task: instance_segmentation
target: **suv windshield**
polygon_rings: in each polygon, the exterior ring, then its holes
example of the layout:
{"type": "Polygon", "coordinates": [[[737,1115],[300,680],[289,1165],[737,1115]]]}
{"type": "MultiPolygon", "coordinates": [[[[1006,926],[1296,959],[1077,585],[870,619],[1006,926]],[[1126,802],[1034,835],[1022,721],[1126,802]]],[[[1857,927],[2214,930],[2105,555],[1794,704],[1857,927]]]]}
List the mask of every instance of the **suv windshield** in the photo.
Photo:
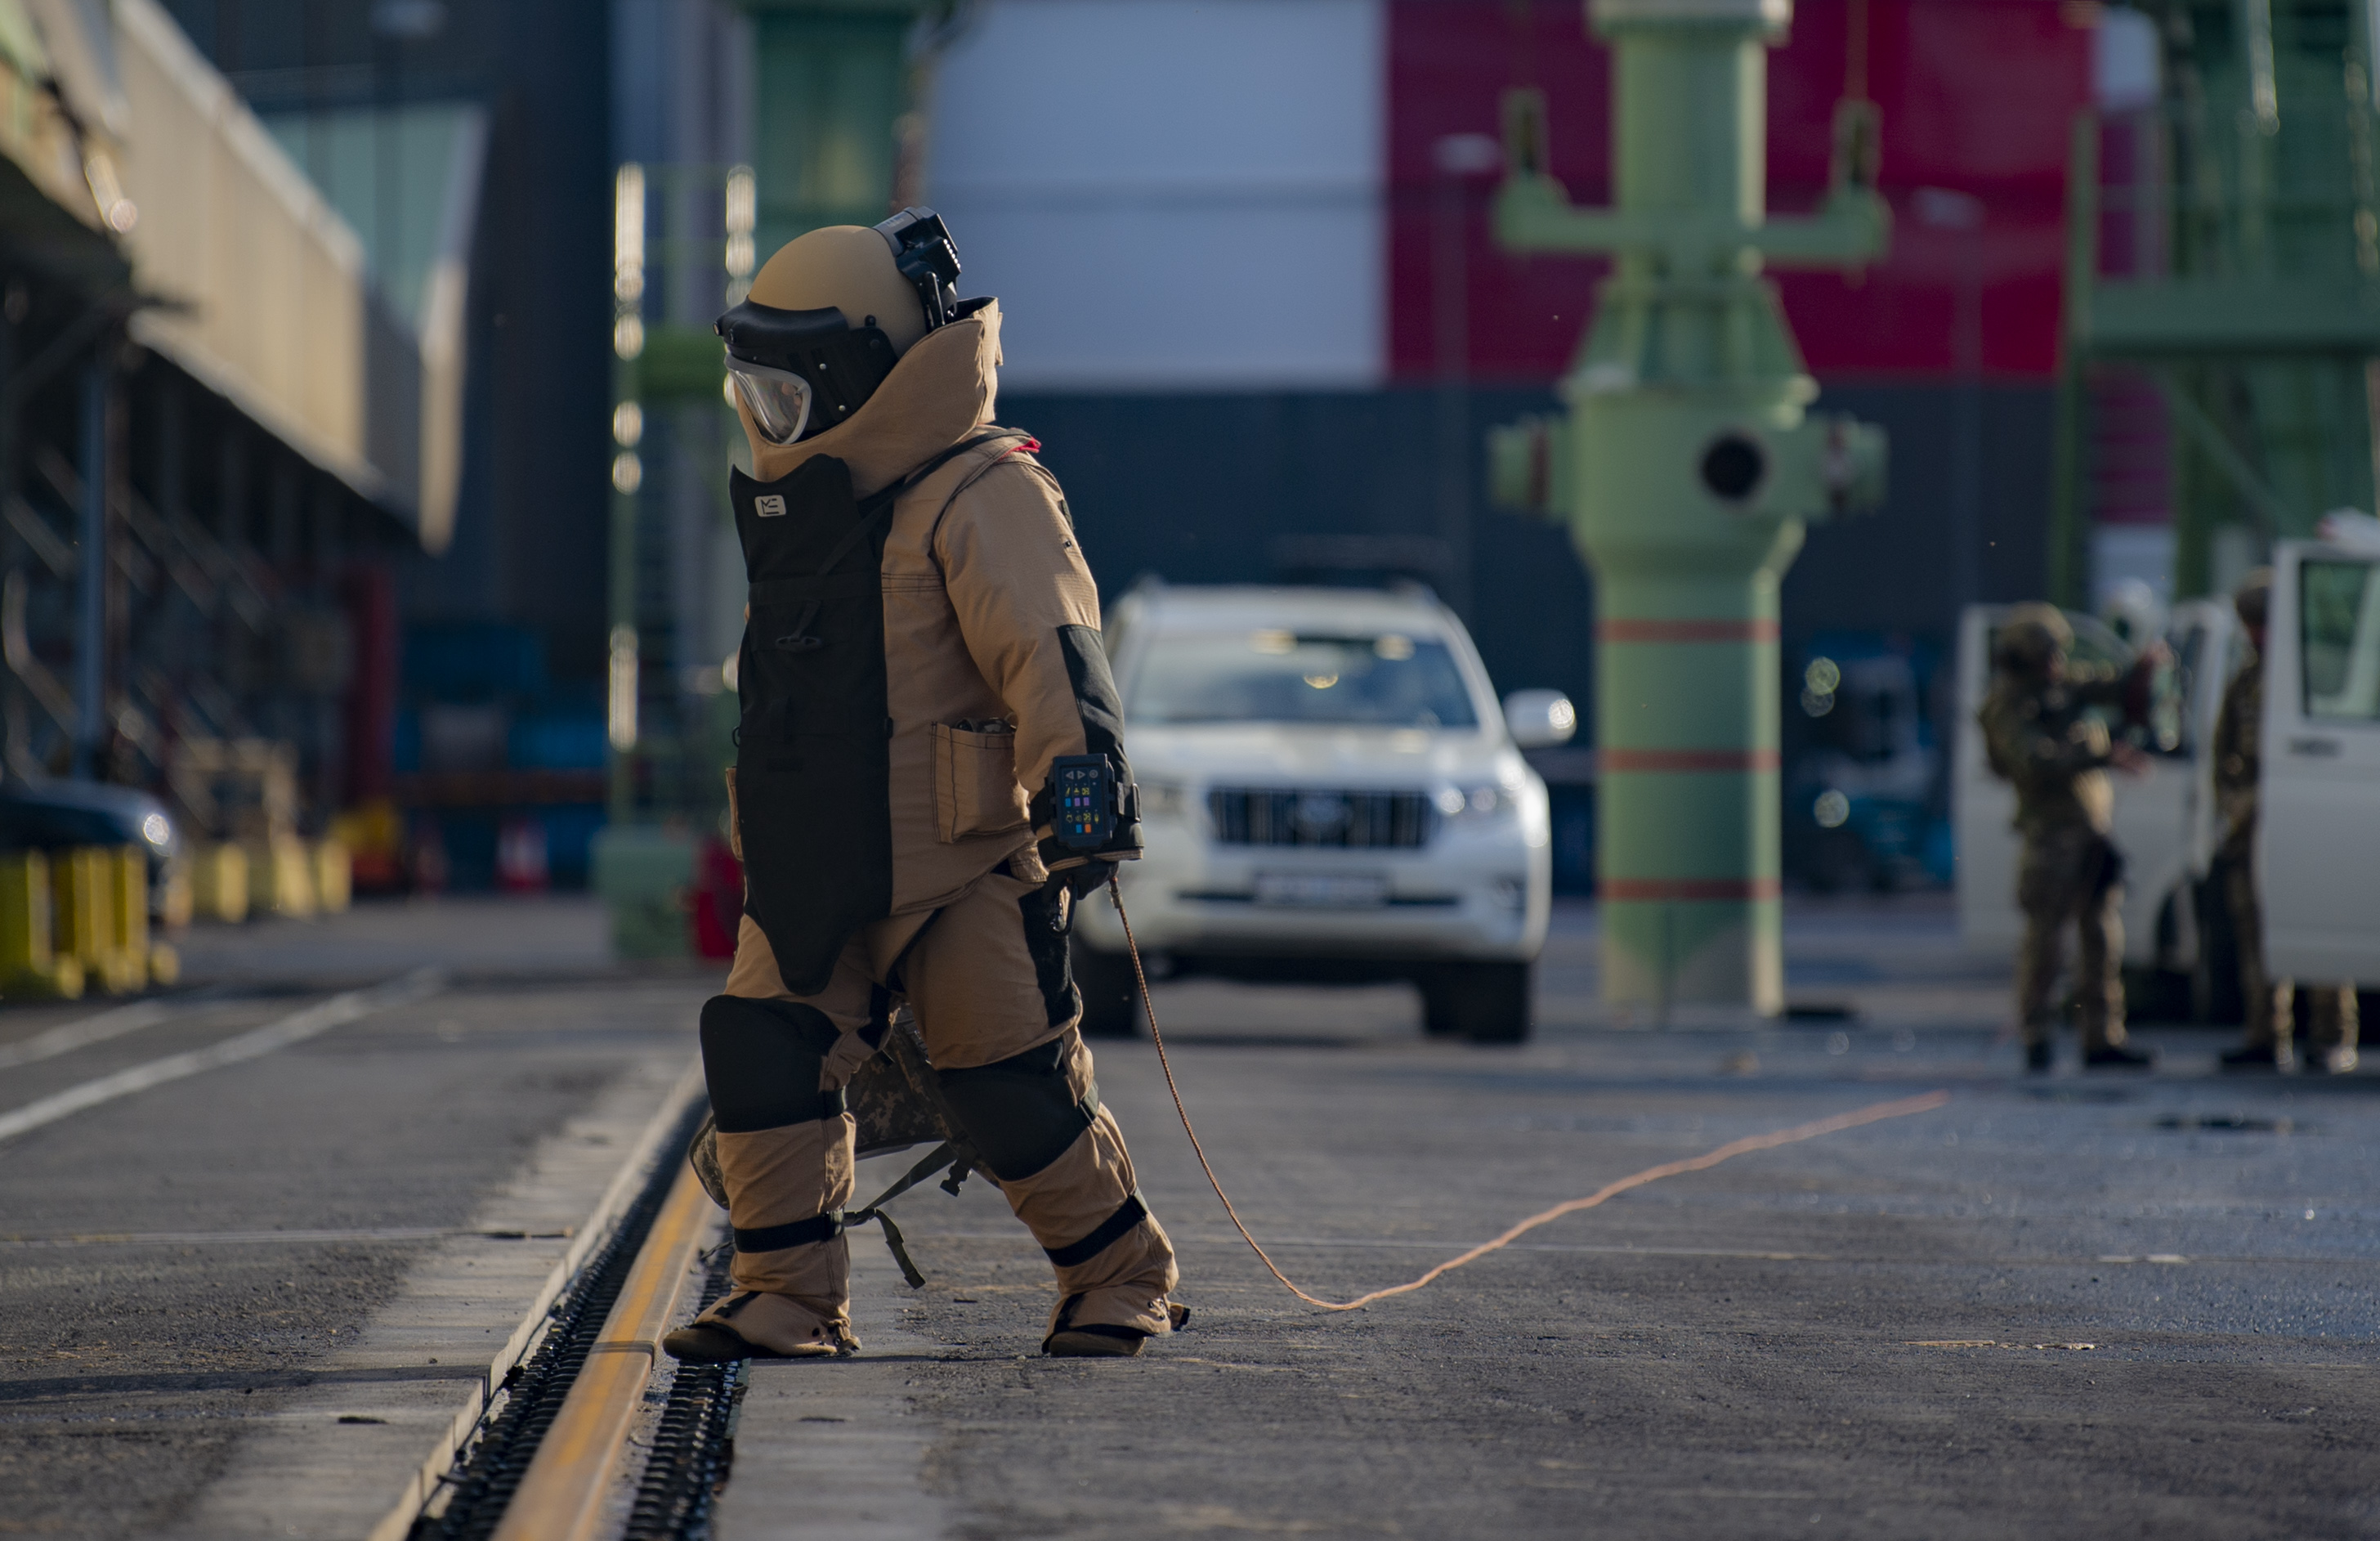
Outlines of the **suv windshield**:
{"type": "Polygon", "coordinates": [[[1182,724],[1251,722],[1403,727],[1474,728],[1478,724],[1473,703],[1451,652],[1444,643],[1395,633],[1368,636],[1304,635],[1282,629],[1216,634],[1161,634],[1153,639],[1133,679],[1126,716],[1138,724],[1182,724]]]}

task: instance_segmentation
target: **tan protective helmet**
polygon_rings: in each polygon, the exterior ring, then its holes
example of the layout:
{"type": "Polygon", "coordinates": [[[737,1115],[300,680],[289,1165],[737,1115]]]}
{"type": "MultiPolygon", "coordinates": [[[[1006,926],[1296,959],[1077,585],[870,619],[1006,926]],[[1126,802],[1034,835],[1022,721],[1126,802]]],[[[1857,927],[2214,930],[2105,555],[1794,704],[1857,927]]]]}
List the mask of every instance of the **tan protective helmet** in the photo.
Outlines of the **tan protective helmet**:
{"type": "Polygon", "coordinates": [[[884,333],[897,355],[905,353],[929,330],[923,306],[912,283],[896,267],[893,246],[879,231],[863,225],[836,225],[812,230],[782,247],[755,275],[748,296],[752,302],[782,310],[803,311],[832,308],[841,311],[847,327],[873,326],[884,333]]]}
{"type": "Polygon", "coordinates": [[[1998,628],[1993,643],[1993,657],[1996,667],[2018,673],[2038,673],[2046,669],[2052,658],[2070,650],[2074,638],[2070,623],[2058,608],[2043,602],[2028,602],[2013,606],[1998,628]]]}
{"type": "Polygon", "coordinates": [[[954,286],[961,269],[947,226],[930,209],[912,206],[874,227],[830,226],[806,233],[779,249],[757,275],[746,299],[721,317],[714,327],[725,345],[727,373],[757,436],[783,445],[840,424],[859,409],[910,347],[930,331],[990,301],[959,302],[954,286]]]}
{"type": "Polygon", "coordinates": [[[2254,630],[2266,626],[2274,572],[2268,567],[2258,567],[2246,574],[2234,590],[2232,601],[2235,611],[2243,625],[2254,630]]]}

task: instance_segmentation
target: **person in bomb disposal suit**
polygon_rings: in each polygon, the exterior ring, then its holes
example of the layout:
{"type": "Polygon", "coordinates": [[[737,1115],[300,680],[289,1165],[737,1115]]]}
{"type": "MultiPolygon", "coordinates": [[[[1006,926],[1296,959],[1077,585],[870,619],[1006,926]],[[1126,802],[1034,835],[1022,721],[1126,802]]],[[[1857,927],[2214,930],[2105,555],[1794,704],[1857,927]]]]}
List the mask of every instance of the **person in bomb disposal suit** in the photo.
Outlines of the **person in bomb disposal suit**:
{"type": "Polygon", "coordinates": [[[2046,1074],[2054,1063],[2052,991],[2058,977],[2064,929],[2071,923],[2080,934],[2077,978],[2083,1064],[2090,1067],[2146,1069],[2152,1056],[2127,1044],[2122,981],[2121,858],[2109,837],[2114,800],[2105,767],[2136,770],[2145,762],[2139,749],[2113,737],[2089,708],[2124,704],[2155,660],[2145,654],[2130,676],[2069,663],[2074,635],[2063,613],[2038,603],[2015,606],[1994,637],[1994,683],[1978,714],[1991,769],[2015,787],[2021,847],[2017,898],[2026,924],[2018,964],[2017,1005],[2029,1071],[2046,1074]]]}
{"type": "Polygon", "coordinates": [[[881,1042],[896,1002],[912,1007],[945,1103],[984,1168],[1051,1260],[1060,1292],[1041,1347],[1050,1355],[1124,1356],[1183,1323],[1173,1248],[1143,1201],[1116,1117],[1098,1098],[1067,957],[1074,909],[1141,846],[1117,695],[1101,644],[1098,599],[1060,489],[1024,432],[992,426],[1002,317],[995,300],[956,298],[957,252],[932,211],[913,208],[878,226],[810,231],[774,254],[720,327],[755,470],[730,487],[751,588],[739,678],[741,721],[730,805],[747,869],[747,902],[727,984],[701,1011],[700,1041],[734,1239],[733,1291],[663,1346],[682,1361],[853,1353],[843,1211],[854,1187],[855,1128],[842,1088],[881,1042]]]}
{"type": "MultiPolygon", "coordinates": [[[[2241,1071],[2287,1069],[2293,1061],[2295,981],[2271,978],[2265,958],[2261,906],[2253,861],[2259,795],[2266,620],[2272,582],[2271,569],[2259,567],[2249,574],[2234,592],[2233,605],[2253,650],[2226,688],[2213,739],[2215,793],[2225,832],[2216,855],[2232,924],[2247,1020],[2244,1042],[2221,1056],[2224,1069],[2241,1071]]],[[[2310,1045],[2302,1068],[2309,1073],[2352,1071],[2358,1062],[2359,1005],[2353,984],[2307,987],[2311,1009],[2310,1045]]]]}

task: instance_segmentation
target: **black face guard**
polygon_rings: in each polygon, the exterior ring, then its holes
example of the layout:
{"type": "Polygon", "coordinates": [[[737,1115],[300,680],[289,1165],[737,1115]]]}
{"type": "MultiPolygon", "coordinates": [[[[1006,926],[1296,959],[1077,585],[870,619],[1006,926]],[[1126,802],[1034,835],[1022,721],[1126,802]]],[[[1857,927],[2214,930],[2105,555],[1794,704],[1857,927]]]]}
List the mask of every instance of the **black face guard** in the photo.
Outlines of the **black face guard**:
{"type": "Polygon", "coordinates": [[[834,307],[806,310],[779,309],[747,300],[721,317],[714,329],[725,343],[732,374],[739,363],[797,376],[808,385],[808,410],[785,443],[832,428],[858,409],[890,373],[898,359],[888,335],[872,324],[851,328],[834,307]]]}
{"type": "MultiPolygon", "coordinates": [[[[714,329],[726,344],[729,370],[764,432],[780,443],[792,443],[834,427],[858,409],[888,376],[898,358],[889,338],[871,315],[858,327],[849,326],[838,309],[783,310],[746,300],[721,317],[714,329]],[[771,374],[798,377],[799,384],[770,378],[771,374]]],[[[961,265],[944,221],[929,208],[911,207],[874,227],[892,249],[896,269],[918,294],[929,332],[972,313],[990,301],[983,299],[959,301],[954,291],[961,265]]]]}

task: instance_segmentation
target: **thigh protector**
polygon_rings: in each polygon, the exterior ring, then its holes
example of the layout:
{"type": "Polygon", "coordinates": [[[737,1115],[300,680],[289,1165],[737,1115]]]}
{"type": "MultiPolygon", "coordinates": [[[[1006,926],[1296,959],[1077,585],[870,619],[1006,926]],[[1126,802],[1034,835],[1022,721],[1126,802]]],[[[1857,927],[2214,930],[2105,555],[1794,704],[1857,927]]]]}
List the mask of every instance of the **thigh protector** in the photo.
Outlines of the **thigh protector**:
{"type": "Polygon", "coordinates": [[[840,1036],[831,1020],[813,1007],[791,1001],[754,1000],[722,995],[706,1001],[700,1014],[699,1037],[707,1084],[718,1129],[727,1133],[747,1133],[839,1116],[845,1106],[842,1090],[822,1093],[818,1089],[823,1063],[840,1036]]]}
{"type": "Polygon", "coordinates": [[[1098,1107],[1096,1087],[1078,1102],[1070,1091],[1065,1072],[1067,1040],[1063,1037],[985,1066],[937,1071],[937,1078],[948,1105],[985,1168],[1002,1182],[1025,1180],[1042,1171],[1062,1156],[1091,1123],[1098,1107]]]}

